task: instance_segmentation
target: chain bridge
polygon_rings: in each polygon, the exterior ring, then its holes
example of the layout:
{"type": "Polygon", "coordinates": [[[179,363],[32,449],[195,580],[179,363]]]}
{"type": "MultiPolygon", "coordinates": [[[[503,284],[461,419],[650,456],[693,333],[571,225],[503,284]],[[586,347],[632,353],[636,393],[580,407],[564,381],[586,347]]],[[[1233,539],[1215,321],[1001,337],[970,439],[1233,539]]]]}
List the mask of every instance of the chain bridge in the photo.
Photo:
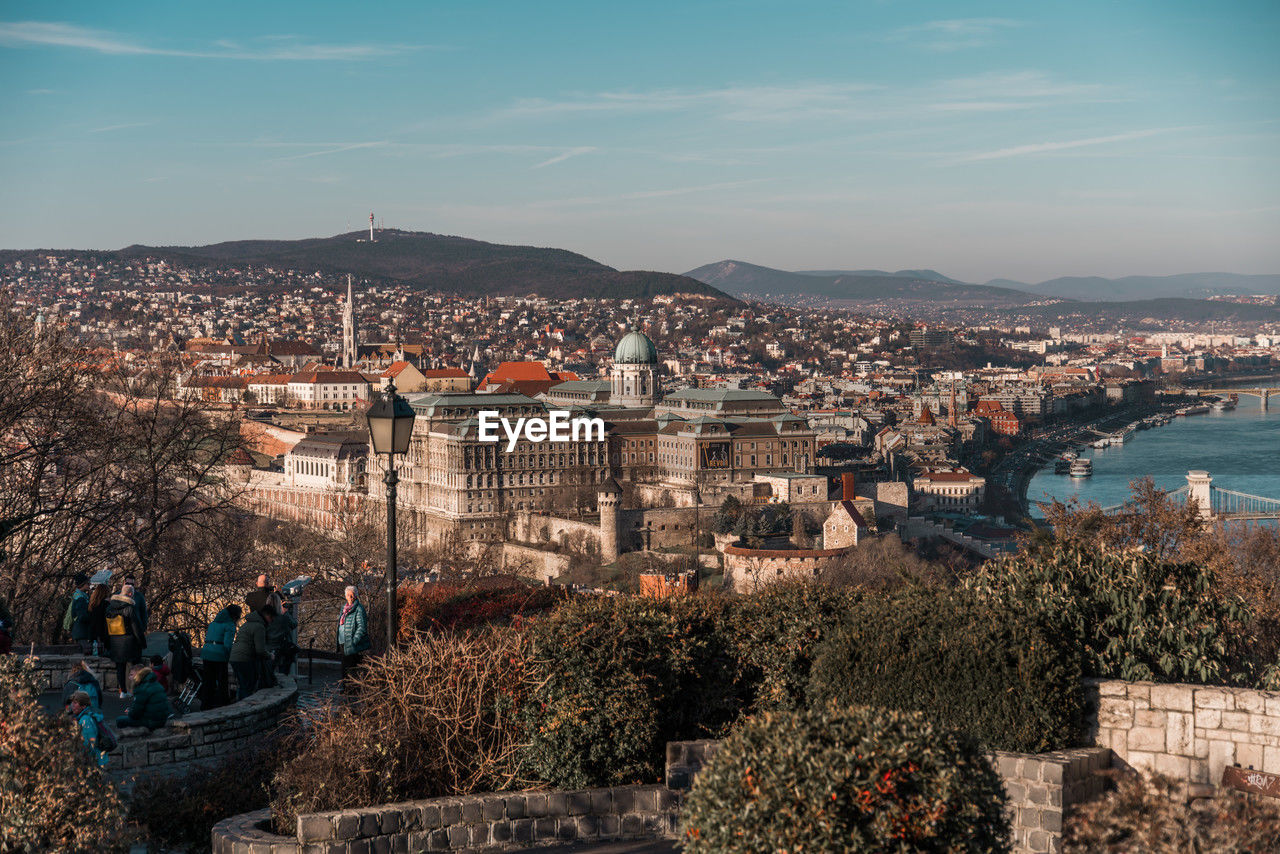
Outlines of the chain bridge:
{"type": "MultiPolygon", "coordinates": [[[[1214,521],[1248,521],[1280,519],[1280,499],[1257,496],[1213,486],[1211,474],[1202,470],[1194,470],[1187,473],[1187,484],[1169,493],[1169,499],[1180,503],[1195,502],[1203,519],[1214,521]]],[[[1103,508],[1103,512],[1110,514],[1120,514],[1132,509],[1132,501],[1103,508]]]]}

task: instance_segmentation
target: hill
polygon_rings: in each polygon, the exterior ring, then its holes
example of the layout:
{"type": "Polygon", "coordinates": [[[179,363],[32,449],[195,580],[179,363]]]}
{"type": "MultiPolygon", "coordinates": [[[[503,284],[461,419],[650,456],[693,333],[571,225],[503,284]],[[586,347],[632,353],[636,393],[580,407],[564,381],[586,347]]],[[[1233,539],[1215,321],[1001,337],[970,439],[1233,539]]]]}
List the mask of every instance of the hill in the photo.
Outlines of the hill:
{"type": "Polygon", "coordinates": [[[1280,294],[1280,275],[1247,275],[1217,272],[1179,274],[1166,276],[1130,276],[1113,279],[1098,277],[1061,277],[1034,284],[1029,284],[1003,279],[991,280],[988,285],[1017,288],[1041,295],[1088,301],[1126,301],[1172,297],[1201,297],[1219,294],[1280,294]]]}
{"type": "Polygon", "coordinates": [[[788,298],[817,297],[840,301],[879,303],[884,301],[981,305],[1025,305],[1043,297],[1011,289],[957,282],[930,271],[901,271],[895,274],[876,271],[836,271],[788,272],[732,260],[725,260],[689,271],[685,275],[737,296],[778,297],[788,298]]]}
{"type": "Polygon", "coordinates": [[[287,241],[253,240],[227,242],[203,246],[130,246],[114,254],[127,258],[155,257],[179,264],[250,264],[397,281],[426,290],[468,296],[536,294],[557,299],[588,297],[615,298],[641,298],[682,292],[726,299],[728,295],[702,282],[672,274],[649,271],[619,271],[581,255],[561,249],[502,245],[459,237],[388,229],[377,232],[377,241],[370,243],[364,231],[330,237],[287,241]]]}

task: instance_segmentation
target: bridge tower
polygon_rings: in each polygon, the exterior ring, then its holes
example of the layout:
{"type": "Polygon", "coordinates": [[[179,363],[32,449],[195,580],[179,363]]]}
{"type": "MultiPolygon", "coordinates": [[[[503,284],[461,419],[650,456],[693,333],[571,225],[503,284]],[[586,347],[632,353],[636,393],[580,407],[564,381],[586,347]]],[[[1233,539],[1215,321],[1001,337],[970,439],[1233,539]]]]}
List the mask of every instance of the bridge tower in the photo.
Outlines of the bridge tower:
{"type": "Polygon", "coordinates": [[[1206,521],[1213,518],[1213,514],[1211,502],[1211,485],[1212,479],[1208,472],[1203,470],[1192,470],[1187,473],[1188,494],[1187,498],[1188,502],[1194,502],[1198,505],[1200,517],[1206,521]]]}

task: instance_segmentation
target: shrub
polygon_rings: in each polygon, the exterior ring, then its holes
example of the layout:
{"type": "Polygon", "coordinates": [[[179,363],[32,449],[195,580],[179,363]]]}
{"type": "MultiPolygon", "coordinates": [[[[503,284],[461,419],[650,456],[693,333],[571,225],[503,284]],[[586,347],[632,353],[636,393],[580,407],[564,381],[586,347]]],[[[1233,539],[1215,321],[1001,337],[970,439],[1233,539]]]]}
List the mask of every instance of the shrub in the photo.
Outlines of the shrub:
{"type": "Polygon", "coordinates": [[[922,715],[861,707],[822,706],[807,710],[766,713],[748,720],[730,735],[697,780],[683,810],[684,850],[690,854],[709,852],[819,851],[830,852],[983,852],[1008,850],[1001,782],[974,742],[958,732],[938,726],[922,715]]]}
{"type": "Polygon", "coordinates": [[[123,836],[125,808],[115,787],[91,759],[75,722],[64,716],[51,717],[39,704],[39,677],[32,662],[15,655],[1,655],[0,660],[0,851],[71,852],[128,848],[123,836]]]}
{"type": "Polygon", "coordinates": [[[1158,559],[1150,550],[1094,548],[1071,539],[1031,548],[1013,557],[987,563],[971,583],[975,589],[1016,609],[1038,614],[1056,622],[1082,646],[1086,675],[1128,680],[1219,682],[1228,678],[1232,634],[1249,615],[1241,599],[1215,593],[1213,572],[1201,566],[1158,559]]]}
{"type": "Polygon", "coordinates": [[[1132,773],[1119,776],[1117,788],[1103,798],[1078,807],[1068,819],[1065,828],[1065,851],[1075,854],[1092,854],[1096,852],[1144,852],[1148,854],[1179,854],[1190,851],[1206,854],[1235,854],[1239,852],[1272,852],[1280,850],[1280,802],[1219,787],[1210,799],[1198,801],[1192,807],[1180,794],[1178,785],[1162,777],[1143,777],[1132,773]]]}
{"type": "Polygon", "coordinates": [[[752,596],[734,600],[732,639],[742,672],[739,678],[751,695],[751,711],[796,708],[805,705],[812,664],[821,642],[839,627],[862,596],[857,593],[832,589],[826,585],[810,582],[783,582],[771,586],[752,596]]]}
{"type": "Polygon", "coordinates": [[[1079,651],[1069,642],[1063,643],[1044,622],[1024,612],[998,606],[963,591],[912,591],[895,596],[866,596],[858,602],[842,628],[822,648],[815,663],[811,687],[811,702],[833,701],[923,712],[937,722],[964,730],[991,749],[1033,753],[1076,745],[1083,734],[1083,697],[1079,651]]]}
{"type": "Polygon", "coordinates": [[[210,851],[212,826],[225,818],[264,808],[270,804],[270,781],[287,756],[291,739],[278,735],[257,748],[229,754],[211,768],[194,770],[184,775],[168,777],[139,777],[130,796],[129,819],[145,828],[149,840],[168,849],[182,850],[196,854],[210,851]]]}
{"type": "Polygon", "coordinates": [[[399,638],[406,641],[416,632],[464,631],[494,625],[509,625],[552,608],[570,594],[564,588],[537,586],[509,582],[493,586],[461,586],[446,584],[410,584],[399,587],[399,638]]]}
{"type": "Polygon", "coordinates": [[[720,735],[736,717],[743,702],[737,664],[727,629],[730,604],[722,600],[698,596],[663,600],[635,597],[602,597],[569,602],[552,613],[529,623],[534,688],[524,715],[528,743],[522,754],[525,775],[560,787],[577,788],[657,780],[667,741],[720,735]]]}
{"type": "Polygon", "coordinates": [[[297,814],[342,809],[403,800],[507,789],[517,782],[515,762],[519,730],[514,719],[528,692],[524,636],[508,629],[467,635],[424,634],[367,663],[356,681],[356,701],[322,710],[310,722],[312,739],[308,747],[282,767],[274,780],[273,820],[281,833],[293,833],[297,814]]]}

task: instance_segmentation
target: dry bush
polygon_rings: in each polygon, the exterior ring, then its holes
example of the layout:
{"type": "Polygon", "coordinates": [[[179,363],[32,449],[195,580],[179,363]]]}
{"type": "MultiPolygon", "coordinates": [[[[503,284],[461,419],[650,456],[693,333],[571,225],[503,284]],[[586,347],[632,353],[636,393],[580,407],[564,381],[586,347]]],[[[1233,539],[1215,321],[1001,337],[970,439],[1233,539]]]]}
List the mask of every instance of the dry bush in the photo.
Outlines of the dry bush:
{"type": "Polygon", "coordinates": [[[1179,794],[1177,784],[1161,776],[1144,777],[1128,773],[1119,775],[1117,788],[1102,799],[1083,805],[1067,821],[1065,851],[1081,854],[1101,852],[1116,854],[1180,854],[1185,851],[1203,854],[1263,854],[1280,850],[1280,802],[1219,787],[1212,798],[1189,805],[1179,794]]]}
{"type": "Polygon", "coordinates": [[[89,756],[75,722],[65,716],[51,717],[38,703],[37,675],[29,661],[10,655],[0,656],[0,851],[59,852],[110,851],[129,847],[123,836],[125,809],[117,790],[89,756]]]}
{"type": "Polygon", "coordinates": [[[421,635],[378,658],[371,658],[357,682],[357,698],[354,703],[324,709],[311,722],[313,740],[306,750],[285,765],[274,780],[273,817],[279,832],[293,833],[297,814],[480,791],[500,791],[518,784],[514,761],[520,746],[516,716],[529,689],[525,639],[519,632],[500,630],[469,635],[421,635]]]}

